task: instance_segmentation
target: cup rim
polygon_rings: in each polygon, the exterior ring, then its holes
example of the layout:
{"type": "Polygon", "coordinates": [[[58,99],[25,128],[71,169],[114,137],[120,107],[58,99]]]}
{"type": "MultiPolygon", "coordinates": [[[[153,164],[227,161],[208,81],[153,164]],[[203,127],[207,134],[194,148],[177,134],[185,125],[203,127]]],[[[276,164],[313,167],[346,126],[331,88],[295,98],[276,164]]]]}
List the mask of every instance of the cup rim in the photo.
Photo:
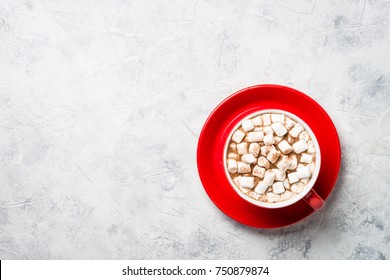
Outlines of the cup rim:
{"type": "Polygon", "coordinates": [[[320,169],[321,161],[321,153],[319,144],[315,135],[309,126],[300,118],[294,114],[287,111],[282,110],[278,109],[263,109],[252,113],[240,119],[240,120],[234,127],[230,132],[225,143],[223,155],[223,162],[224,166],[225,174],[231,186],[236,192],[239,196],[250,203],[259,207],[267,208],[272,209],[276,209],[286,207],[296,203],[304,198],[310,191],[313,187],[318,177],[320,169]],[[227,169],[227,156],[228,146],[230,142],[231,138],[233,134],[241,125],[243,121],[264,113],[281,113],[291,118],[298,123],[303,126],[305,130],[309,133],[311,139],[314,145],[316,153],[316,157],[315,168],[311,178],[305,187],[302,192],[296,195],[292,198],[281,202],[273,203],[262,202],[248,196],[240,191],[233,181],[227,169]]]}

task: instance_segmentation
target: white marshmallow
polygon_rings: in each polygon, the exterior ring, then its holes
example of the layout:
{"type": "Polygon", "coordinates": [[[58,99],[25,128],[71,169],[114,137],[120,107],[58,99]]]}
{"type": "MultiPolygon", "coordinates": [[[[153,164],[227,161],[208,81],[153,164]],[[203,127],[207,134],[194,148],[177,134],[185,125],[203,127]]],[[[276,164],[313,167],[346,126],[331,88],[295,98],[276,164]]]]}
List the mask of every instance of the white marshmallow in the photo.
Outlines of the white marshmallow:
{"type": "Polygon", "coordinates": [[[236,142],[236,143],[240,143],[243,139],[245,137],[245,133],[240,130],[238,130],[234,132],[232,136],[232,140],[236,142]]]}
{"type": "Polygon", "coordinates": [[[252,123],[256,126],[262,126],[262,121],[261,116],[258,116],[252,119],[252,123]]]}
{"type": "Polygon", "coordinates": [[[247,140],[250,142],[258,142],[263,140],[264,134],[262,131],[257,131],[255,132],[249,132],[247,136],[247,140]]]}
{"type": "Polygon", "coordinates": [[[272,169],[272,170],[275,174],[275,180],[278,181],[284,181],[286,178],[286,173],[278,169],[272,169]]]}
{"type": "Polygon", "coordinates": [[[262,121],[264,126],[268,126],[272,123],[271,122],[270,114],[263,114],[262,117],[262,121]]]}
{"type": "Polygon", "coordinates": [[[274,123],[278,122],[282,122],[283,123],[285,118],[284,114],[277,114],[273,113],[272,115],[271,113],[271,121],[274,123]]]}
{"type": "Polygon", "coordinates": [[[242,129],[246,132],[247,132],[253,129],[254,127],[254,126],[251,120],[246,120],[242,122],[242,129]]]}
{"type": "Polygon", "coordinates": [[[295,142],[295,138],[291,137],[293,136],[288,135],[287,137],[287,141],[290,145],[294,143],[295,142]]]}
{"type": "Polygon", "coordinates": [[[278,148],[283,152],[281,153],[287,154],[291,153],[292,149],[292,146],[285,140],[281,141],[278,145],[278,148]]]}
{"type": "Polygon", "coordinates": [[[283,139],[283,137],[276,136],[275,138],[274,136],[275,142],[276,143],[280,143],[283,139]]]}
{"type": "Polygon", "coordinates": [[[275,179],[275,173],[273,171],[267,170],[265,174],[264,179],[263,181],[265,185],[270,186],[272,185],[275,179]]]}
{"type": "Polygon", "coordinates": [[[303,189],[305,185],[304,185],[301,183],[295,183],[297,184],[293,184],[291,187],[291,189],[293,192],[298,194],[298,193],[302,192],[303,189]]]}
{"type": "Polygon", "coordinates": [[[258,158],[258,165],[261,167],[265,167],[263,168],[268,169],[270,166],[270,162],[263,156],[262,156],[258,158]]]}
{"type": "Polygon", "coordinates": [[[308,144],[308,148],[307,152],[308,154],[312,154],[312,156],[315,152],[315,147],[312,141],[309,141],[308,144]]]}
{"type": "Polygon", "coordinates": [[[232,159],[228,159],[228,168],[227,168],[230,173],[236,173],[237,171],[237,164],[236,160],[232,159]]]}
{"type": "Polygon", "coordinates": [[[288,170],[295,170],[297,167],[298,162],[297,160],[297,156],[294,154],[289,156],[289,160],[290,166],[289,164],[288,170]]]}
{"type": "Polygon", "coordinates": [[[284,201],[289,199],[292,198],[293,194],[291,191],[285,191],[285,192],[281,194],[281,200],[284,201]]]}
{"type": "Polygon", "coordinates": [[[271,193],[267,193],[267,199],[269,203],[273,203],[278,202],[281,200],[281,196],[277,194],[271,193]]]}
{"type": "Polygon", "coordinates": [[[285,120],[285,125],[287,129],[290,129],[297,123],[288,117],[286,117],[285,120]]]}
{"type": "Polygon", "coordinates": [[[268,145],[273,145],[275,142],[275,140],[272,134],[268,134],[264,136],[263,140],[265,145],[270,146],[268,145]]]}
{"type": "Polygon", "coordinates": [[[246,177],[242,176],[241,178],[240,176],[240,187],[245,188],[247,188],[252,189],[254,186],[254,177],[246,177]]]}
{"type": "Polygon", "coordinates": [[[277,123],[273,123],[271,126],[273,130],[277,136],[284,136],[287,132],[288,131],[285,127],[281,122],[275,122],[277,123]]]}
{"type": "Polygon", "coordinates": [[[253,191],[249,191],[247,194],[248,196],[256,200],[257,200],[259,199],[261,195],[253,191]]]}
{"type": "Polygon", "coordinates": [[[236,143],[232,143],[229,145],[229,149],[234,152],[238,151],[237,150],[236,143]]]}
{"type": "Polygon", "coordinates": [[[297,171],[296,172],[299,179],[303,179],[310,178],[311,174],[310,172],[310,168],[309,166],[305,166],[303,167],[297,168],[297,171]]]}
{"type": "Polygon", "coordinates": [[[267,156],[271,150],[272,150],[273,146],[262,146],[261,149],[261,153],[263,156],[267,156]]]}
{"type": "Polygon", "coordinates": [[[253,154],[256,158],[259,154],[260,150],[260,145],[257,143],[251,143],[249,146],[249,153],[253,154]]]}
{"type": "Polygon", "coordinates": [[[299,154],[307,150],[308,148],[308,147],[307,143],[303,140],[301,140],[297,141],[297,142],[293,144],[293,150],[298,154],[299,154]]]}
{"type": "Polygon", "coordinates": [[[273,130],[271,126],[267,126],[263,128],[263,131],[265,135],[272,134],[273,134],[274,131],[273,130]]]}
{"type": "Polygon", "coordinates": [[[255,187],[254,191],[259,194],[264,194],[267,190],[269,186],[265,185],[263,181],[260,181],[256,187],[255,187]]]}
{"type": "Polygon", "coordinates": [[[289,135],[290,135],[295,138],[299,136],[298,135],[302,132],[303,128],[300,124],[296,123],[293,128],[289,131],[289,135]]]}
{"type": "Polygon", "coordinates": [[[280,156],[280,152],[274,148],[272,149],[271,150],[267,156],[267,158],[271,163],[275,163],[279,157],[280,156]]]}
{"type": "Polygon", "coordinates": [[[300,179],[300,182],[306,185],[306,183],[307,185],[309,181],[308,177],[307,179],[300,179]]]}
{"type": "Polygon", "coordinates": [[[251,168],[250,165],[239,161],[237,164],[238,166],[238,173],[249,173],[251,172],[251,168]]]}
{"type": "Polygon", "coordinates": [[[282,182],[277,182],[272,185],[273,193],[278,194],[280,194],[284,192],[285,190],[285,189],[282,182]]]}
{"type": "Polygon", "coordinates": [[[277,168],[284,172],[289,168],[290,164],[289,158],[287,156],[283,155],[282,155],[280,159],[276,164],[277,168]]]}
{"type": "Polygon", "coordinates": [[[311,163],[313,159],[313,156],[305,153],[304,153],[301,155],[300,162],[305,163],[311,163]]]}
{"type": "Polygon", "coordinates": [[[250,189],[248,188],[241,187],[239,186],[240,191],[245,194],[249,193],[250,191],[250,189]]]}
{"type": "Polygon", "coordinates": [[[300,162],[297,166],[297,168],[305,167],[305,165],[301,163],[300,162]]]}
{"type": "Polygon", "coordinates": [[[248,143],[244,142],[237,145],[237,150],[238,154],[242,155],[247,153],[247,151],[248,143]]]}
{"type": "Polygon", "coordinates": [[[242,162],[249,164],[251,164],[255,162],[256,160],[256,158],[251,154],[244,154],[241,158],[242,162]]]}
{"type": "Polygon", "coordinates": [[[302,131],[299,135],[299,139],[306,141],[306,142],[310,140],[310,137],[307,131],[302,131]]]}
{"type": "Polygon", "coordinates": [[[235,153],[229,153],[228,156],[229,160],[230,159],[238,160],[239,158],[239,156],[235,153]]]}
{"type": "Polygon", "coordinates": [[[253,175],[260,178],[264,178],[265,172],[265,168],[259,166],[255,166],[253,169],[253,175]]]}
{"type": "Polygon", "coordinates": [[[292,184],[293,184],[299,181],[299,176],[298,178],[297,172],[292,172],[294,173],[289,173],[288,175],[288,179],[291,185],[292,184]]]}
{"type": "Polygon", "coordinates": [[[285,189],[290,189],[291,186],[288,179],[287,178],[283,181],[283,185],[285,189]]]}
{"type": "Polygon", "coordinates": [[[263,131],[263,128],[261,127],[255,127],[253,131],[263,131]]]}

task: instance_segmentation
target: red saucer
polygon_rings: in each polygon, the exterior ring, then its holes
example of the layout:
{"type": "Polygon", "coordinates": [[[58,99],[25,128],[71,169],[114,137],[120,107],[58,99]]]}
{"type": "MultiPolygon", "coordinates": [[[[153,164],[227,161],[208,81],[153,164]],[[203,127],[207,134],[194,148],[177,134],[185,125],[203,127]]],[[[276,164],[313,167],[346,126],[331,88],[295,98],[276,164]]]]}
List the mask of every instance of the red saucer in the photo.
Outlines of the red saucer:
{"type": "Polygon", "coordinates": [[[224,145],[230,132],[238,122],[246,116],[257,111],[267,109],[279,109],[293,113],[307,123],[317,138],[321,152],[321,169],[316,183],[313,188],[325,202],[334,187],[339,173],[341,158],[340,144],[337,132],[331,119],[321,106],[308,96],[294,89],[277,85],[258,85],[243,89],[233,94],[220,103],[211,114],[205,123],[199,138],[197,152],[197,161],[199,176],[208,195],[218,208],[230,217],[243,224],[259,228],[276,228],[291,225],[305,218],[315,211],[304,201],[300,201],[288,207],[277,209],[266,209],[251,204],[242,199],[231,187],[224,171],[223,160],[224,145]]]}

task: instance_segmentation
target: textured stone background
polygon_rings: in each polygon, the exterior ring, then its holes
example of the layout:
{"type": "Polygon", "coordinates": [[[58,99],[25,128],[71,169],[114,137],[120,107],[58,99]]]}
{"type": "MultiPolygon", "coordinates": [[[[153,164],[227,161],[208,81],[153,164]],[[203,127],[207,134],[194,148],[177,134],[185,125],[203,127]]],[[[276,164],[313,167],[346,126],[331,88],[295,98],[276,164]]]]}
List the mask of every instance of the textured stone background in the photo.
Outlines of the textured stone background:
{"type": "Polygon", "coordinates": [[[81,1],[3,0],[0,6],[0,259],[235,259],[390,259],[390,115],[388,110],[390,105],[390,2],[369,0],[327,1],[183,1],[173,0],[161,1],[87,0],[81,1]],[[294,87],[310,95],[328,111],[339,131],[343,154],[341,176],[325,208],[298,225],[282,230],[259,230],[240,225],[220,212],[207,197],[198,178],[196,163],[196,148],[199,132],[208,115],[219,102],[238,89],[259,83],[277,83],[294,87]]]}

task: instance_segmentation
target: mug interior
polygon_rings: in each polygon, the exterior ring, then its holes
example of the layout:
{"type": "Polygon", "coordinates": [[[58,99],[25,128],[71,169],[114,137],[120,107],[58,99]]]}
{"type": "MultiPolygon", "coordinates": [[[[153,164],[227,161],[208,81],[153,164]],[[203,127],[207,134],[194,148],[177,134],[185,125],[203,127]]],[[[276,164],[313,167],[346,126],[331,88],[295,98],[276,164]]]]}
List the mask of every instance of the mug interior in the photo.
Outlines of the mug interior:
{"type": "Polygon", "coordinates": [[[225,173],[228,179],[230,184],[238,194],[242,198],[247,201],[257,206],[268,208],[280,208],[288,206],[293,204],[305,197],[307,193],[311,190],[318,177],[321,161],[321,155],[319,145],[317,140],[314,134],[308,125],[301,119],[295,115],[289,112],[281,110],[275,109],[270,109],[268,110],[261,110],[253,113],[241,119],[229,134],[225,144],[224,151],[224,158],[223,160],[225,173]],[[262,202],[248,196],[240,191],[233,181],[227,169],[226,157],[227,157],[228,146],[231,140],[233,134],[241,125],[243,121],[264,113],[276,113],[283,114],[297,122],[308,132],[313,143],[315,148],[315,152],[316,158],[314,171],[309,181],[306,185],[302,192],[287,200],[281,202],[271,203],[262,202]]]}

